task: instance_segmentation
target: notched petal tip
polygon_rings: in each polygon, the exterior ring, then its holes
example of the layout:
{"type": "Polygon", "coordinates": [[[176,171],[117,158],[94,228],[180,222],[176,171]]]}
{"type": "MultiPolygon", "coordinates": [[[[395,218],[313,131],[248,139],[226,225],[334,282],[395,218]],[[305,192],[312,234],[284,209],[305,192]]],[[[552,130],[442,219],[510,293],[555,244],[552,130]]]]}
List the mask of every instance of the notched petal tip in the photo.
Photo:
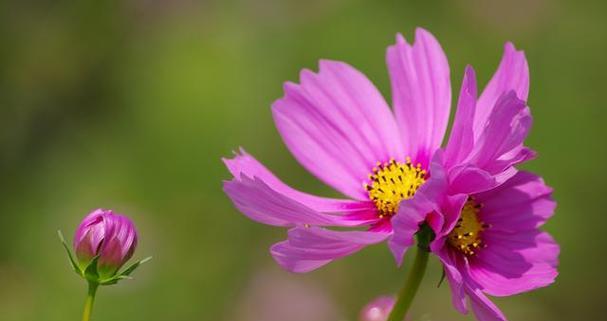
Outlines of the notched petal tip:
{"type": "MultiPolygon", "coordinates": [[[[286,94],[292,93],[292,90],[300,90],[302,85],[303,85],[311,81],[320,74],[320,69],[319,72],[315,72],[312,70],[305,68],[301,70],[299,74],[299,78],[300,84],[295,84],[295,86],[289,86],[289,88],[290,92],[285,91],[285,95],[286,94]]],[[[319,65],[320,67],[320,62],[319,65]]]]}
{"type": "Polygon", "coordinates": [[[471,64],[467,64],[465,67],[465,75],[468,74],[473,75],[471,76],[476,76],[475,71],[472,65],[471,64]]]}
{"type": "Polygon", "coordinates": [[[344,68],[342,67],[350,68],[354,68],[349,64],[341,61],[328,59],[322,58],[324,59],[320,59],[318,63],[319,73],[324,72],[322,71],[334,68],[344,68]]]}
{"type": "Polygon", "coordinates": [[[524,50],[520,49],[522,50],[517,49],[513,42],[509,41],[507,41],[504,45],[504,56],[509,55],[517,55],[518,59],[519,58],[525,59],[525,54],[524,50]]]}
{"type": "Polygon", "coordinates": [[[435,41],[436,41],[436,39],[433,35],[433,34],[429,32],[429,31],[422,27],[416,27],[415,29],[415,33],[416,41],[419,39],[429,39],[435,41]]]}
{"type": "Polygon", "coordinates": [[[223,157],[221,159],[225,166],[235,179],[240,180],[240,176],[243,168],[246,163],[251,161],[251,156],[245,151],[243,147],[240,147],[236,150],[232,150],[233,158],[223,157]]]}
{"type": "Polygon", "coordinates": [[[465,92],[469,94],[475,99],[477,98],[477,88],[476,73],[472,65],[468,65],[465,67],[463,83],[462,86],[463,86],[462,90],[463,89],[465,88],[465,92]]]}
{"type": "Polygon", "coordinates": [[[406,38],[400,32],[396,34],[395,38],[396,44],[394,45],[400,45],[407,44],[406,38]]]}
{"type": "Polygon", "coordinates": [[[504,43],[504,53],[512,53],[517,51],[516,47],[515,46],[512,42],[508,41],[504,43]]]}
{"type": "MultiPolygon", "coordinates": [[[[285,95],[286,95],[291,92],[298,90],[299,86],[299,84],[292,81],[287,81],[283,83],[283,91],[285,95]]],[[[284,100],[284,97],[282,97],[275,101],[275,102],[272,106],[273,110],[275,108],[276,102],[278,102],[284,100]]],[[[300,71],[300,78],[302,73],[302,72],[306,71],[311,72],[311,71],[307,69],[304,69],[300,71]]]]}

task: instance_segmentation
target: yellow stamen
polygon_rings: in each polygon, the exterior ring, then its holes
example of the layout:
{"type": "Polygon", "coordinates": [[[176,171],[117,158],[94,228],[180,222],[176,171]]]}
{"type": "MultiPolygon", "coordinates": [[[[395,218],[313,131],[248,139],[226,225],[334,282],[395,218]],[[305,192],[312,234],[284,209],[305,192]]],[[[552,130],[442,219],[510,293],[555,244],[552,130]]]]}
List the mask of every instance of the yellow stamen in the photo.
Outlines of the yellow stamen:
{"type": "Polygon", "coordinates": [[[370,198],[376,206],[380,217],[391,216],[397,212],[399,203],[403,200],[411,198],[420,186],[425,182],[427,172],[421,169],[421,164],[413,166],[408,156],[405,163],[398,162],[393,159],[389,162],[383,163],[378,162],[377,167],[373,168],[373,174],[369,175],[370,184],[364,184],[365,189],[368,191],[370,198]]]}
{"type": "Polygon", "coordinates": [[[486,245],[482,241],[482,232],[491,226],[482,222],[479,218],[479,213],[482,206],[474,201],[474,199],[470,197],[466,202],[461,212],[460,217],[456,225],[448,236],[448,243],[454,248],[469,256],[476,254],[478,249],[486,247],[486,245]]]}

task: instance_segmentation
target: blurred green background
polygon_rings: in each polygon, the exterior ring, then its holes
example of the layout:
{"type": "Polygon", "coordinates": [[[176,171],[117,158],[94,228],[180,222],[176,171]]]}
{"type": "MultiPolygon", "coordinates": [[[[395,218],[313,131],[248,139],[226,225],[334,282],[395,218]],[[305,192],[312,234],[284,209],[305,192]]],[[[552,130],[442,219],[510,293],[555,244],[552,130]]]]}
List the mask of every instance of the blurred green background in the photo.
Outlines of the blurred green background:
{"type": "MultiPolygon", "coordinates": [[[[301,1],[259,0],[237,1],[138,0],[116,1],[2,1],[0,16],[0,320],[79,320],[86,286],[69,268],[55,231],[61,228],[70,239],[81,218],[95,207],[111,208],[133,217],[141,234],[136,259],[153,254],[154,260],[137,271],[134,280],[100,290],[94,320],[183,320],[328,321],[355,320],[361,307],[377,295],[393,293],[400,287],[404,272],[396,268],[386,246],[375,246],[307,275],[292,275],[277,268],[268,252],[269,245],[285,237],[285,231],[252,223],[237,212],[222,191],[221,181],[230,177],[219,159],[241,145],[294,187],[330,196],[332,192],[304,171],[287,151],[272,123],[270,103],[282,95],[282,82],[297,79],[300,68],[316,68],[320,57],[345,61],[364,71],[389,99],[389,83],[383,55],[398,31],[411,40],[415,26],[425,26],[439,39],[450,61],[454,96],[458,93],[464,66],[472,63],[483,85],[497,66],[504,42],[510,40],[527,52],[531,73],[530,103],[534,116],[534,127],[528,142],[541,156],[527,167],[540,173],[554,188],[559,205],[556,215],[546,227],[562,245],[560,275],[555,285],[529,294],[496,300],[511,320],[596,320],[604,318],[605,268],[607,261],[607,216],[604,209],[606,173],[606,89],[607,7],[604,1],[515,0],[511,1],[367,1],[323,0],[301,1]]],[[[459,315],[451,308],[448,287],[435,288],[441,273],[435,259],[412,311],[416,321],[473,320],[459,315]]]]}

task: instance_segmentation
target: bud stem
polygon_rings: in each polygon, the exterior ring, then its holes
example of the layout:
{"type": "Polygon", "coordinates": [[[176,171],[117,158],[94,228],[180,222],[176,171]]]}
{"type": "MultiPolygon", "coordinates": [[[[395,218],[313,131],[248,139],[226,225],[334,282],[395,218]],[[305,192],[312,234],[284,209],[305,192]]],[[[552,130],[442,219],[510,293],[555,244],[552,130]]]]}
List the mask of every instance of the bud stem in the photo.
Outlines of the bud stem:
{"type": "Polygon", "coordinates": [[[387,321],[403,321],[412,303],[426,270],[429,254],[429,244],[434,236],[430,228],[425,223],[417,234],[417,242],[416,256],[410,271],[406,278],[405,283],[399,294],[397,299],[387,321]]]}
{"type": "Polygon", "coordinates": [[[89,282],[88,292],[87,297],[85,303],[83,314],[82,321],[90,321],[91,316],[94,302],[97,289],[99,285],[98,283],[94,282],[89,282]]]}

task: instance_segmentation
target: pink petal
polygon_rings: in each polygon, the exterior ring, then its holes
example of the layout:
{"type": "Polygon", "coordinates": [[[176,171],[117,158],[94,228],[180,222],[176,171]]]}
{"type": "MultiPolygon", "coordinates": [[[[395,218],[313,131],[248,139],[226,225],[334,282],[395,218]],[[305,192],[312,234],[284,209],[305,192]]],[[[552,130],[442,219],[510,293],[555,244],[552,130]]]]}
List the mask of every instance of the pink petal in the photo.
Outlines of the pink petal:
{"type": "Polygon", "coordinates": [[[358,251],[367,245],[374,244],[384,241],[391,233],[387,233],[360,231],[334,231],[316,227],[295,227],[289,231],[288,240],[277,243],[271,248],[272,255],[279,265],[291,272],[302,273],[308,272],[318,268],[336,259],[349,255],[358,251]]]}
{"type": "Polygon", "coordinates": [[[502,184],[518,173],[518,170],[514,167],[509,167],[498,173],[492,174],[470,163],[463,163],[452,168],[449,173],[451,182],[449,188],[449,194],[475,194],[490,190],[502,184]]]}
{"type": "Polygon", "coordinates": [[[78,247],[83,253],[87,253],[91,257],[95,256],[100,244],[103,240],[105,232],[105,210],[101,209],[96,209],[87,215],[81,222],[76,231],[73,241],[74,248],[79,252],[78,247]]]}
{"type": "Polygon", "coordinates": [[[546,185],[541,177],[528,172],[521,171],[503,184],[496,188],[486,192],[474,196],[483,205],[482,218],[484,222],[492,225],[492,230],[507,233],[516,233],[523,231],[535,229],[543,225],[545,221],[553,215],[557,203],[552,198],[552,188],[546,185]]]}
{"type": "Polygon", "coordinates": [[[450,180],[449,189],[449,194],[455,194],[459,193],[466,194],[473,194],[491,189],[498,185],[498,182],[495,177],[486,171],[479,168],[473,164],[464,162],[460,165],[453,167],[449,173],[450,180]]]}
{"type": "Polygon", "coordinates": [[[397,35],[396,44],[388,48],[386,58],[391,81],[393,104],[398,123],[407,153],[417,162],[427,165],[435,150],[440,147],[446,129],[449,116],[451,101],[450,72],[446,57],[440,45],[434,37],[424,29],[417,28],[415,38],[415,42],[412,46],[406,42],[402,35],[397,35]]]}
{"type": "Polygon", "coordinates": [[[472,152],[466,161],[471,163],[488,172],[493,175],[499,174],[510,167],[531,158],[535,155],[522,145],[530,129],[532,120],[529,110],[524,101],[517,98],[513,90],[502,95],[498,100],[494,109],[483,128],[472,152]]]}
{"type": "Polygon", "coordinates": [[[386,162],[392,157],[398,160],[404,159],[404,155],[396,122],[391,111],[380,93],[364,75],[345,63],[325,60],[320,62],[319,72],[315,74],[308,70],[301,71],[300,84],[286,83],[284,97],[276,101],[273,106],[273,114],[276,125],[286,145],[300,163],[318,178],[339,191],[355,199],[365,200],[369,197],[362,186],[377,161],[386,162]]]}
{"type": "Polygon", "coordinates": [[[468,199],[468,195],[462,194],[458,194],[456,195],[450,195],[446,196],[441,200],[440,205],[440,210],[437,215],[440,215],[443,219],[443,223],[440,227],[440,229],[434,229],[436,236],[436,240],[443,237],[447,236],[452,230],[455,226],[460,216],[461,211],[465,204],[468,199]]]}
{"type": "Polygon", "coordinates": [[[414,237],[420,227],[420,224],[424,222],[428,213],[430,213],[433,209],[433,203],[421,195],[416,195],[411,201],[402,201],[399,208],[398,213],[392,220],[392,224],[394,231],[394,235],[390,239],[388,244],[397,263],[400,266],[406,252],[415,242],[414,237]]]}
{"type": "Polygon", "coordinates": [[[242,149],[231,159],[223,159],[226,166],[234,177],[239,181],[242,174],[252,178],[257,177],[266,184],[273,190],[289,198],[294,199],[313,210],[322,212],[348,214],[355,215],[360,212],[366,213],[374,209],[374,205],[370,202],[367,203],[358,201],[334,199],[315,196],[294,189],[284,183],[252,156],[242,149]]]}
{"type": "Polygon", "coordinates": [[[529,71],[527,62],[523,51],[517,51],[512,43],[506,43],[504,47],[504,52],[501,61],[497,70],[482,93],[478,101],[474,128],[475,136],[478,137],[482,131],[483,125],[490,116],[500,96],[504,93],[513,90],[519,98],[526,102],[529,90],[529,71]]]}
{"type": "Polygon", "coordinates": [[[488,247],[479,252],[478,256],[471,260],[469,274],[482,289],[486,293],[496,296],[510,296],[552,284],[558,273],[556,269],[559,251],[559,247],[553,239],[546,232],[532,231],[509,235],[497,232],[493,233],[484,233],[483,238],[488,247]]]}
{"type": "Polygon", "coordinates": [[[506,317],[503,314],[498,307],[494,304],[483,294],[481,290],[472,288],[469,286],[466,287],[466,292],[469,296],[472,309],[474,311],[476,318],[480,321],[507,321],[506,317]]]}
{"type": "Polygon", "coordinates": [[[328,214],[316,211],[305,205],[295,197],[290,197],[274,190],[258,177],[253,178],[243,175],[238,179],[224,182],[224,190],[231,199],[236,207],[244,214],[254,221],[270,225],[279,226],[293,226],[299,224],[307,224],[325,226],[354,226],[366,223],[341,216],[328,214]]]}
{"type": "MultiPolygon", "coordinates": [[[[406,252],[414,243],[414,236],[418,231],[421,224],[434,212],[440,212],[439,207],[446,193],[447,184],[446,177],[443,167],[439,165],[441,156],[438,152],[431,165],[431,170],[432,175],[426,183],[420,187],[413,198],[401,201],[397,214],[391,220],[394,232],[388,243],[398,265],[400,265],[406,252]]],[[[443,218],[432,215],[434,219],[432,221],[440,223],[430,225],[435,231],[442,228],[443,218]]]]}
{"type": "Polygon", "coordinates": [[[122,250],[119,238],[111,238],[104,242],[102,254],[99,259],[98,266],[99,274],[103,276],[112,276],[126,261],[123,257],[121,250],[122,250]]]}
{"type": "Polygon", "coordinates": [[[476,105],[477,93],[477,89],[476,78],[474,70],[471,66],[467,66],[465,72],[454,121],[453,126],[445,152],[445,157],[446,167],[450,168],[454,165],[459,163],[468,156],[474,145],[473,124],[476,105]]]}
{"type": "Polygon", "coordinates": [[[437,255],[443,264],[444,272],[452,293],[452,304],[459,312],[465,314],[469,312],[466,304],[466,297],[464,287],[463,278],[457,267],[456,263],[457,257],[452,255],[448,249],[443,248],[433,253],[437,255]]]}

